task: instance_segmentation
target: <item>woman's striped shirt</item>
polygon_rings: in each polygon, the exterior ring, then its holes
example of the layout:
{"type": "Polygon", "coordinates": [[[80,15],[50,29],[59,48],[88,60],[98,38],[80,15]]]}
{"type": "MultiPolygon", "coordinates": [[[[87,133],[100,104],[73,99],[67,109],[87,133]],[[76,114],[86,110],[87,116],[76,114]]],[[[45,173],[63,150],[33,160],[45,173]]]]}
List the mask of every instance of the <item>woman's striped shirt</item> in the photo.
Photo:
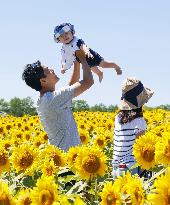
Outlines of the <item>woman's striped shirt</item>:
{"type": "Polygon", "coordinates": [[[130,122],[129,122],[125,124],[120,124],[120,118],[118,113],[115,118],[114,138],[114,142],[113,159],[113,166],[118,168],[119,164],[123,164],[125,163],[128,167],[129,168],[135,164],[135,160],[133,155],[132,152],[133,145],[137,136],[135,135],[141,131],[145,131],[147,127],[146,121],[145,121],[143,117],[136,118],[130,122]]]}

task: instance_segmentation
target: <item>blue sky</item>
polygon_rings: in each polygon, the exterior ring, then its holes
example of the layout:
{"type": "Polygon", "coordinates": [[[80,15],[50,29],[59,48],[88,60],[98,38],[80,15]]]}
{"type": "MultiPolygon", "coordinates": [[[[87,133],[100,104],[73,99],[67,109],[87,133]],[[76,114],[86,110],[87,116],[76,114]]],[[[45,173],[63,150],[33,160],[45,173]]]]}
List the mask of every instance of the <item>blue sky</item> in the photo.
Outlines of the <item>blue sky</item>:
{"type": "Polygon", "coordinates": [[[104,69],[104,79],[100,85],[95,75],[95,85],[89,90],[76,99],[84,99],[91,105],[102,103],[106,105],[114,104],[118,104],[121,96],[121,84],[126,77],[133,76],[141,80],[145,86],[151,88],[156,92],[147,105],[150,106],[156,106],[162,104],[170,104],[170,96],[169,92],[170,88],[170,32],[170,1],[166,0],[146,0],[140,1],[132,0],[126,1],[106,0],[94,1],[88,0],[84,1],[76,0],[72,1],[42,0],[35,0],[23,1],[19,0],[11,1],[1,1],[0,12],[0,59],[1,63],[0,70],[1,74],[0,87],[0,97],[9,100],[14,97],[18,97],[23,98],[29,96],[35,101],[38,97],[38,93],[25,85],[21,78],[22,71],[25,64],[30,63],[38,59],[44,64],[53,68],[60,77],[60,81],[56,88],[66,85],[71,75],[72,70],[70,70],[64,75],[60,74],[60,53],[61,45],[53,42],[53,30],[56,25],[66,21],[74,24],[77,36],[82,38],[86,42],[88,46],[100,53],[105,59],[116,62],[123,68],[123,76],[117,76],[113,69],[104,69]]]}

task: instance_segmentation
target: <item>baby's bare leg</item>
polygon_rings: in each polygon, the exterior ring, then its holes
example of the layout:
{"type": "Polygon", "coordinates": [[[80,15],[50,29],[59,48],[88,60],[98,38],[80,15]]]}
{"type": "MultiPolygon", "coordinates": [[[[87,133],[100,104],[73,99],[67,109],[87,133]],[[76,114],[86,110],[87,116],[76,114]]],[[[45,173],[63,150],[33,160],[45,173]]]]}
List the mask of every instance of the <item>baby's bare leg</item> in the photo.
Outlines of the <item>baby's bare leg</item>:
{"type": "Polygon", "coordinates": [[[107,62],[109,61],[102,60],[99,66],[103,68],[114,68],[117,74],[117,75],[121,75],[122,73],[122,69],[116,64],[112,62],[107,62]]]}
{"type": "Polygon", "coordinates": [[[91,68],[91,69],[94,73],[98,75],[99,79],[99,82],[101,82],[103,78],[103,72],[96,66],[94,67],[91,68]]]}

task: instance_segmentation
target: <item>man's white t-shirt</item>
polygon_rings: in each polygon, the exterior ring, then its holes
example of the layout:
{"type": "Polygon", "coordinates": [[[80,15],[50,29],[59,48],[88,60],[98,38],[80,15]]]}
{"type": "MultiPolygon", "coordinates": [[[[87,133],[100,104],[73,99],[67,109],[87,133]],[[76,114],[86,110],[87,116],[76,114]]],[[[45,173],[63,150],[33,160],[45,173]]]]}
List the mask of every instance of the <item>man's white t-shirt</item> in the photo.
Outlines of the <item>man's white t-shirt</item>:
{"type": "Polygon", "coordinates": [[[74,96],[74,86],[67,86],[55,92],[48,92],[43,95],[37,102],[37,111],[43,126],[48,135],[49,141],[49,143],[54,145],[59,148],[60,148],[65,151],[67,151],[71,146],[75,146],[81,144],[80,138],[79,137],[77,128],[72,112],[71,108],[72,100],[74,96]]]}
{"type": "Polygon", "coordinates": [[[120,118],[118,113],[115,118],[114,137],[114,143],[113,158],[113,162],[112,162],[114,167],[118,167],[119,165],[120,164],[125,163],[128,167],[129,168],[135,164],[135,160],[133,155],[132,152],[133,146],[135,142],[136,136],[139,132],[144,131],[146,130],[147,126],[145,119],[142,117],[136,118],[130,122],[123,124],[120,123],[120,118]]]}

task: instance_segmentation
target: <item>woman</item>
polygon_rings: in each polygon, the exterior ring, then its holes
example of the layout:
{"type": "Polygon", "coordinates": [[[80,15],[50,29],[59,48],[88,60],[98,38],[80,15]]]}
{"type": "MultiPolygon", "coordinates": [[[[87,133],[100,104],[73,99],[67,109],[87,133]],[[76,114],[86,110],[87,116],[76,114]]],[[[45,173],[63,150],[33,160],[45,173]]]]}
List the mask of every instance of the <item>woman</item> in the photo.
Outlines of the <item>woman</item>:
{"type": "Polygon", "coordinates": [[[138,80],[134,78],[127,78],[123,84],[122,89],[122,95],[120,105],[120,110],[118,114],[117,114],[115,118],[114,137],[113,164],[113,177],[115,178],[120,175],[125,171],[129,170],[133,174],[138,173],[138,168],[130,169],[135,163],[134,157],[132,153],[133,146],[136,139],[137,138],[145,133],[147,126],[145,119],[143,117],[143,113],[142,108],[144,104],[148,102],[148,100],[152,97],[153,93],[150,89],[144,87],[142,83],[138,80]]]}

